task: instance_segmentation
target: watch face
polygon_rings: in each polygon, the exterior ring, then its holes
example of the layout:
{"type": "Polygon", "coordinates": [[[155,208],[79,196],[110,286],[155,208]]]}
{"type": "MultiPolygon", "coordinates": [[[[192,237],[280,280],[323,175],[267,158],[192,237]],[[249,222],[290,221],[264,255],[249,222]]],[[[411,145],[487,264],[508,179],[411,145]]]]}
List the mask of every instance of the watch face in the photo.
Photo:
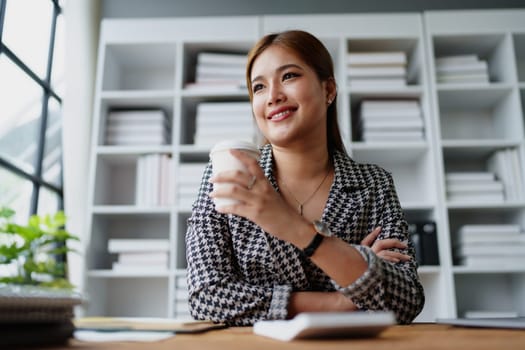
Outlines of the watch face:
{"type": "Polygon", "coordinates": [[[317,220],[316,219],[313,223],[315,230],[319,233],[323,235],[328,237],[332,236],[332,234],[327,224],[321,221],[317,220]]]}

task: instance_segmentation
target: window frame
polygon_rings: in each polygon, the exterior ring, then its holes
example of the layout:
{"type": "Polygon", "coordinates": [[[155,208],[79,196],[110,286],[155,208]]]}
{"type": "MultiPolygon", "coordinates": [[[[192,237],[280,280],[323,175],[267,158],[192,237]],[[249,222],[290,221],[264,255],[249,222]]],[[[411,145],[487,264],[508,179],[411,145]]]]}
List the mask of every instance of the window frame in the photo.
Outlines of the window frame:
{"type": "Polygon", "coordinates": [[[48,107],[50,99],[55,99],[62,109],[62,99],[54,90],[51,84],[54,53],[57,24],[57,19],[63,12],[58,0],[45,0],[51,2],[53,6],[53,12],[51,21],[49,43],[47,55],[47,64],[44,78],[42,79],[13,52],[4,43],[2,37],[6,12],[7,0],[0,0],[0,55],[3,55],[19,68],[25,74],[42,89],[42,94],[37,141],[37,147],[34,168],[34,173],[29,173],[4,157],[0,156],[0,167],[32,183],[32,192],[30,206],[30,213],[20,213],[29,216],[38,213],[38,206],[40,191],[43,187],[57,195],[58,207],[54,210],[63,210],[64,206],[63,197],[63,156],[60,157],[60,185],[56,185],[45,180],[43,173],[43,166],[45,153],[46,139],[46,133],[48,121],[48,107]]]}

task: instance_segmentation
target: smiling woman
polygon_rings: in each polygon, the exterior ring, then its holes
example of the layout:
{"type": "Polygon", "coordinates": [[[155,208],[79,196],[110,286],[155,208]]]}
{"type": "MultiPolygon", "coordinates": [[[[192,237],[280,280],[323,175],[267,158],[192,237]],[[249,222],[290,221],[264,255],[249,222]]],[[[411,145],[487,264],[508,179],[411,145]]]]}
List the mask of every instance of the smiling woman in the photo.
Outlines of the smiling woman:
{"type": "Polygon", "coordinates": [[[224,172],[212,175],[211,163],[206,169],[198,198],[193,207],[186,235],[190,310],[194,317],[238,325],[250,325],[260,319],[286,319],[302,312],[370,310],[392,311],[399,323],[410,323],[420,312],[424,303],[424,293],[417,274],[413,247],[408,239],[407,224],[390,174],[378,166],[354,162],[345,151],[337,122],[337,88],[330,55],[318,39],[305,31],[288,31],[263,37],[249,53],[247,68],[247,82],[255,120],[266,141],[262,148],[259,162],[240,151],[231,151],[248,169],[248,173],[224,172]],[[214,208],[213,198],[233,198],[236,204],[214,208]],[[213,188],[223,181],[234,185],[213,188]]]}

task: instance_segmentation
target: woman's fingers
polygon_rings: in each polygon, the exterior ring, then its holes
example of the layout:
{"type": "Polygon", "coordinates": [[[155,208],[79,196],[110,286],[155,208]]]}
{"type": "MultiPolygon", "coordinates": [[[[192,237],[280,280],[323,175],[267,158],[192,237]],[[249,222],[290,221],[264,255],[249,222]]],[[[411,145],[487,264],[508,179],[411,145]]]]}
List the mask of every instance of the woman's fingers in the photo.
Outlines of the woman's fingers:
{"type": "Polygon", "coordinates": [[[379,226],[372,231],[361,241],[361,245],[363,245],[371,247],[381,231],[381,227],[379,226]]]}

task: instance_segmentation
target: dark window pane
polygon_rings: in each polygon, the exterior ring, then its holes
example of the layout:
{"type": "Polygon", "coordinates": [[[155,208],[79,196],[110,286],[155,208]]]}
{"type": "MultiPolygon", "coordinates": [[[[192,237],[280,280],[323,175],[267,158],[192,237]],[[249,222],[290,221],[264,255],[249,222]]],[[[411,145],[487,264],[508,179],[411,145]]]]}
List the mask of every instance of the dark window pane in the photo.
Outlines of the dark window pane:
{"type": "Polygon", "coordinates": [[[62,157],[62,144],[61,131],[62,129],[60,105],[56,99],[50,97],[48,107],[48,117],[45,138],[44,157],[42,167],[42,174],[45,181],[57,186],[57,187],[61,187],[62,157]]]}
{"type": "Polygon", "coordinates": [[[33,186],[32,182],[19,176],[4,168],[0,167],[0,206],[6,206],[16,211],[15,223],[26,223],[29,217],[31,197],[33,186]]]}
{"type": "Polygon", "coordinates": [[[11,0],[6,3],[5,19],[2,40],[5,45],[13,52],[30,68],[44,80],[45,76],[48,59],[49,46],[52,20],[53,16],[53,4],[51,0],[11,0]]]}
{"type": "Polygon", "coordinates": [[[42,97],[42,88],[35,82],[26,75],[23,71],[4,55],[0,54],[0,104],[1,108],[0,139],[0,156],[15,164],[27,172],[33,173],[38,142],[38,138],[41,121],[42,97]]]}

